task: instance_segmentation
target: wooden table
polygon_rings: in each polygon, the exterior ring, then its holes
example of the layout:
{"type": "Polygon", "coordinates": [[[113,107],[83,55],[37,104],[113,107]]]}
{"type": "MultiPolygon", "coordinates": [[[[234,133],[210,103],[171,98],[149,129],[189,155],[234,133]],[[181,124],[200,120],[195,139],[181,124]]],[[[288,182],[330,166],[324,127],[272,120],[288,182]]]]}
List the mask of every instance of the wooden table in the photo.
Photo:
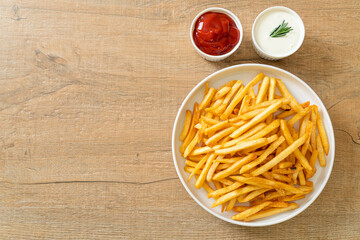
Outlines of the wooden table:
{"type": "Polygon", "coordinates": [[[354,0],[340,1],[224,1],[220,3],[213,1],[132,1],[56,1],[2,1],[0,3],[0,239],[7,239],[194,239],[198,238],[207,239],[233,238],[240,239],[360,239],[360,87],[360,13],[360,3],[354,0]],[[306,81],[322,99],[333,121],[336,139],[336,157],[332,175],[322,194],[306,211],[284,223],[264,228],[246,228],[227,223],[212,216],[195,203],[183,188],[176,174],[171,155],[171,133],[176,113],[185,96],[203,78],[219,69],[241,63],[264,63],[280,67],[293,73],[306,81]],[[277,62],[266,61],[257,56],[251,45],[251,28],[253,20],[260,11],[272,5],[286,5],[299,13],[306,25],[306,38],[300,50],[292,56],[277,62]],[[243,23],[244,39],[239,51],[228,59],[219,63],[207,62],[197,55],[189,41],[188,30],[193,17],[200,11],[211,6],[221,6],[234,12],[243,23]]]}

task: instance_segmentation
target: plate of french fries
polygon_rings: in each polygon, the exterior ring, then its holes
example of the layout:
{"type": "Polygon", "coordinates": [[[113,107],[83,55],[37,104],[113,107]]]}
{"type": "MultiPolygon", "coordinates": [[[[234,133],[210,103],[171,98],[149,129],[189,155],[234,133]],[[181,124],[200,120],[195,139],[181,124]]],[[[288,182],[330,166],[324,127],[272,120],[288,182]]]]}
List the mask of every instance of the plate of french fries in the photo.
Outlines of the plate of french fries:
{"type": "Polygon", "coordinates": [[[175,121],[172,138],[172,150],[174,162],[178,175],[186,190],[197,203],[210,213],[221,219],[235,224],[247,226],[265,226],[280,223],[295,216],[307,208],[319,195],[329,179],[333,165],[335,153],[334,133],[330,117],[323,103],[314,91],[302,80],[289,72],[272,66],[259,64],[241,64],[218,71],[201,81],[186,97],[180,108],[175,121]]]}

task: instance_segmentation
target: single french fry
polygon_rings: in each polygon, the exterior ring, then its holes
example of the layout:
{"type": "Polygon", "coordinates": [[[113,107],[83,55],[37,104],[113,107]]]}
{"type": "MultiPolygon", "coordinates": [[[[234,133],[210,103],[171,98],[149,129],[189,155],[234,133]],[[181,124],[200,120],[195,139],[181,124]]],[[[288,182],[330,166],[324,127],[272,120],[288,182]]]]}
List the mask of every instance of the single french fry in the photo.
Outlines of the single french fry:
{"type": "MultiPolygon", "coordinates": [[[[183,156],[186,158],[188,156],[195,146],[199,141],[199,133],[197,133],[193,139],[189,144],[184,152],[183,156]]],[[[198,154],[197,155],[203,154],[203,152],[198,154]]],[[[192,154],[195,155],[197,154],[192,154]]]]}
{"type": "Polygon", "coordinates": [[[316,149],[316,134],[317,118],[317,106],[315,105],[313,105],[312,108],[310,120],[311,120],[313,124],[313,128],[311,133],[311,137],[310,141],[312,149],[316,149]]]}
{"type": "Polygon", "coordinates": [[[270,78],[270,82],[268,94],[268,101],[270,101],[274,99],[275,91],[276,83],[276,79],[272,77],[270,78]]]}
{"type": "Polygon", "coordinates": [[[298,208],[298,205],[295,203],[290,203],[288,207],[280,208],[272,208],[260,211],[257,213],[244,219],[245,222],[247,222],[262,218],[267,217],[272,215],[281,213],[287,211],[292,210],[298,208]]]}
{"type": "Polygon", "coordinates": [[[310,110],[309,113],[305,115],[301,123],[299,133],[299,137],[303,136],[305,133],[306,127],[310,118],[310,110]]]}
{"type": "Polygon", "coordinates": [[[256,98],[256,104],[262,102],[268,90],[270,82],[270,78],[266,76],[265,76],[262,82],[260,89],[256,98]]]}
{"type": "Polygon", "coordinates": [[[303,185],[307,185],[306,184],[305,176],[303,170],[300,170],[298,176],[300,185],[305,186],[303,185]]]}
{"type": "Polygon", "coordinates": [[[231,134],[230,133],[230,137],[234,138],[238,137],[245,132],[255,125],[263,121],[271,114],[277,111],[281,104],[281,100],[277,100],[277,102],[273,104],[268,107],[263,111],[255,117],[249,122],[242,126],[236,130],[231,134]]]}
{"type": "Polygon", "coordinates": [[[312,171],[306,171],[306,179],[309,179],[310,178],[315,174],[316,168],[315,169],[316,160],[318,156],[318,150],[317,149],[313,150],[313,151],[309,162],[311,167],[312,167],[312,171]]]}
{"type": "Polygon", "coordinates": [[[303,113],[304,111],[304,109],[296,100],[290,93],[285,86],[283,82],[279,79],[277,79],[277,83],[276,84],[278,88],[283,96],[284,97],[290,100],[290,102],[289,104],[293,110],[294,109],[297,113],[303,113]]]}
{"type": "Polygon", "coordinates": [[[213,178],[215,180],[219,180],[224,178],[236,172],[243,166],[251,161],[256,158],[256,156],[255,154],[251,154],[247,156],[238,161],[233,164],[228,168],[222,171],[215,174],[213,178]]]}
{"type": "Polygon", "coordinates": [[[189,144],[193,139],[196,133],[197,129],[193,127],[198,123],[198,122],[200,114],[199,108],[197,103],[195,103],[194,106],[192,119],[189,131],[187,135],[180,148],[180,153],[184,153],[184,152],[189,144]]]}
{"type": "Polygon", "coordinates": [[[209,106],[216,92],[216,89],[214,88],[210,88],[208,91],[208,92],[202,101],[199,105],[199,110],[205,109],[208,105],[209,106]]]}
{"type": "Polygon", "coordinates": [[[317,126],[321,140],[323,148],[326,154],[327,155],[329,151],[329,144],[328,140],[323,123],[319,113],[317,113],[317,126]]]}
{"type": "MultiPolygon", "coordinates": [[[[293,152],[294,152],[295,157],[299,160],[301,164],[306,170],[311,171],[312,169],[309,163],[305,157],[300,151],[300,150],[296,148],[293,152]]],[[[288,144],[291,145],[294,143],[294,140],[293,140],[288,128],[285,120],[281,120],[281,131],[285,138],[288,144]]],[[[308,132],[303,136],[301,138],[305,142],[308,137],[310,133],[308,132]]],[[[300,138],[299,139],[295,140],[298,141],[300,138]]],[[[301,140],[300,142],[302,142],[301,140]]]]}
{"type": "Polygon", "coordinates": [[[235,182],[231,185],[223,188],[217,189],[217,190],[207,194],[208,198],[211,198],[218,197],[232,191],[237,189],[243,185],[244,185],[243,183],[235,182]]]}
{"type": "Polygon", "coordinates": [[[236,198],[232,198],[234,199],[231,199],[228,203],[226,208],[225,211],[231,211],[233,208],[236,202],[236,198]]]}
{"type": "Polygon", "coordinates": [[[245,140],[238,143],[234,146],[227,148],[214,150],[217,155],[224,155],[234,153],[244,149],[256,146],[264,145],[262,144],[267,143],[267,138],[259,138],[261,139],[251,140],[245,140]]]}
{"type": "Polygon", "coordinates": [[[218,91],[216,93],[213,98],[213,101],[217,100],[221,98],[227,94],[232,88],[233,87],[224,87],[222,88],[218,91]]]}
{"type": "Polygon", "coordinates": [[[269,201],[250,208],[246,210],[231,217],[234,220],[242,220],[250,216],[255,214],[260,211],[264,208],[270,205],[272,203],[269,201]]]}
{"type": "Polygon", "coordinates": [[[302,155],[306,156],[306,154],[310,146],[310,141],[312,129],[316,127],[315,126],[311,121],[307,121],[307,122],[304,132],[308,132],[309,134],[308,138],[307,139],[301,149],[301,151],[302,155]]]}
{"type": "Polygon", "coordinates": [[[321,167],[325,167],[326,166],[326,162],[324,154],[324,152],[322,144],[320,135],[318,135],[316,139],[317,141],[317,146],[318,154],[319,162],[321,167]]]}
{"type": "Polygon", "coordinates": [[[186,110],[185,122],[184,123],[183,129],[180,135],[180,141],[184,141],[184,140],[186,137],[189,131],[191,125],[192,115],[192,114],[190,110],[186,110]]]}
{"type": "MultiPolygon", "coordinates": [[[[309,135],[304,135],[304,136],[300,138],[297,140],[275,157],[269,162],[262,166],[250,173],[252,174],[250,175],[257,176],[261,174],[266,171],[267,171],[273,167],[288,156],[300,147],[305,141],[308,136],[309,135]]],[[[311,168],[309,164],[310,170],[311,168]]]]}
{"type": "Polygon", "coordinates": [[[213,208],[221,204],[229,201],[234,198],[236,198],[241,195],[258,189],[261,187],[253,186],[245,186],[245,187],[238,189],[235,190],[224,195],[223,195],[214,202],[211,206],[213,208]]]}
{"type": "Polygon", "coordinates": [[[265,160],[268,156],[269,155],[279,147],[281,143],[285,141],[284,137],[282,136],[279,138],[274,142],[254,161],[244,166],[240,169],[240,174],[242,174],[252,169],[265,160]]]}
{"type": "Polygon", "coordinates": [[[238,115],[239,117],[242,113],[246,112],[249,106],[250,101],[250,97],[249,95],[245,95],[242,101],[241,105],[239,109],[238,115]]]}
{"type": "Polygon", "coordinates": [[[206,82],[205,87],[204,98],[206,96],[209,90],[209,82],[206,82]]]}
{"type": "Polygon", "coordinates": [[[259,73],[253,80],[249,82],[245,88],[241,91],[238,92],[231,102],[227,107],[225,111],[220,117],[222,120],[226,120],[232,112],[236,106],[243,98],[249,90],[251,88],[261,80],[263,79],[264,75],[263,73],[259,73]]]}
{"type": "Polygon", "coordinates": [[[199,189],[200,188],[202,187],[203,183],[204,183],[208,172],[211,166],[213,159],[217,156],[213,153],[212,153],[207,160],[205,166],[202,171],[200,175],[195,184],[195,187],[199,189]]]}

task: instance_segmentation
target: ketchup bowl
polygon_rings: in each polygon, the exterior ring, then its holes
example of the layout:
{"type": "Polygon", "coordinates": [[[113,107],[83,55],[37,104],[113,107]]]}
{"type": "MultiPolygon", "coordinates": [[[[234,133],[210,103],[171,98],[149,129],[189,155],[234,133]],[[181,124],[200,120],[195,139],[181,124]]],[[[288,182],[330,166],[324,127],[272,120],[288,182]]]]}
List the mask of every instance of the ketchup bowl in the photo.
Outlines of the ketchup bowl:
{"type": "Polygon", "coordinates": [[[241,43],[243,35],[243,30],[239,19],[230,11],[224,8],[212,7],[204,10],[197,15],[192,22],[190,29],[190,38],[193,46],[200,56],[209,61],[220,61],[228,57],[238,49],[241,43]],[[195,28],[199,26],[205,30],[204,32],[199,34],[195,28]]]}

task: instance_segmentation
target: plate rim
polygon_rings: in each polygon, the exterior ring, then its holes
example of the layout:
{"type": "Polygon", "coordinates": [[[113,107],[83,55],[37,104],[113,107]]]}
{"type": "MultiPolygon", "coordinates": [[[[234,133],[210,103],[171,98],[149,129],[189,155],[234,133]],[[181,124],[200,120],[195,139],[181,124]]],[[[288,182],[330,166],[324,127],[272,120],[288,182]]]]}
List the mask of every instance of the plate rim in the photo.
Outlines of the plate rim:
{"type": "Polygon", "coordinates": [[[252,227],[271,226],[288,220],[296,216],[304,211],[317,199],[324,189],[331,175],[335,159],[335,136],[332,122],[329,114],[324,104],[321,99],[311,87],[304,81],[300,78],[293,74],[281,68],[266,64],[250,63],[246,63],[244,64],[239,64],[227,67],[214,72],[206,77],[196,84],[196,85],[187,95],[180,106],[175,119],[173,127],[172,136],[172,151],[173,161],[178,177],[182,184],[185,189],[195,202],[199,205],[209,213],[218,218],[222,219],[224,221],[237,225],[252,227]],[[304,204],[302,210],[298,212],[294,212],[283,218],[270,223],[265,223],[260,224],[259,222],[247,222],[237,221],[224,217],[219,214],[209,210],[205,205],[200,202],[187,186],[184,180],[181,176],[179,167],[176,160],[175,147],[175,135],[176,127],[178,123],[180,115],[185,105],[188,101],[191,96],[209,79],[219,74],[235,68],[242,67],[255,67],[253,66],[268,68],[279,71],[285,74],[289,75],[298,81],[302,84],[318,99],[323,110],[324,108],[323,114],[326,114],[329,120],[330,133],[332,136],[331,143],[334,147],[331,149],[332,157],[329,162],[329,171],[321,185],[319,187],[319,192],[313,196],[315,197],[304,204]]]}

